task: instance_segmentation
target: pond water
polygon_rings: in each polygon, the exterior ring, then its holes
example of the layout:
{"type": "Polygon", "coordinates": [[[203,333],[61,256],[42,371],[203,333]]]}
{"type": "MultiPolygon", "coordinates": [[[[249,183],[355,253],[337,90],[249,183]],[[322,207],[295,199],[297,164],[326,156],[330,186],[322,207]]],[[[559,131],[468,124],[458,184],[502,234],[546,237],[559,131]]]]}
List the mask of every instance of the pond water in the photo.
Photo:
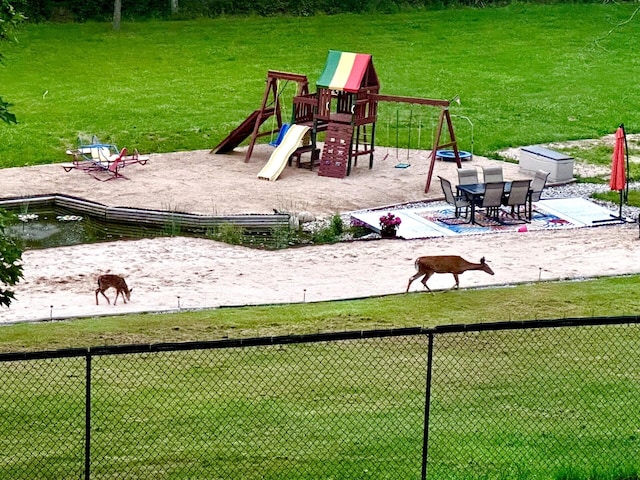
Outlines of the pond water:
{"type": "Polygon", "coordinates": [[[264,249],[283,248],[282,239],[276,234],[284,224],[288,230],[288,217],[240,215],[236,216],[214,217],[184,213],[105,206],[73,197],[57,196],[45,196],[28,199],[0,199],[0,207],[16,215],[17,221],[5,229],[5,233],[12,238],[17,239],[24,249],[40,249],[110,241],[169,236],[202,237],[264,249]]]}
{"type": "Polygon", "coordinates": [[[141,226],[135,227],[129,226],[125,227],[100,221],[90,216],[60,208],[35,208],[27,213],[6,209],[17,215],[18,221],[6,228],[5,232],[9,237],[19,240],[24,249],[38,249],[92,243],[139,238],[145,238],[169,235],[171,233],[158,229],[146,228],[141,226]]]}

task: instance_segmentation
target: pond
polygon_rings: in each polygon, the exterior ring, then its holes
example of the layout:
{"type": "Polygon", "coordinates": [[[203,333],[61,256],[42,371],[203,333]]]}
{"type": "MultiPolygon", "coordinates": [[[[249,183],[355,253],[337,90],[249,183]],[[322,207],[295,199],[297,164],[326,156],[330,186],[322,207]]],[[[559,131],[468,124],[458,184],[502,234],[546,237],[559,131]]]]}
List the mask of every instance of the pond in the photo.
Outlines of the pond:
{"type": "Polygon", "coordinates": [[[8,227],[5,232],[9,237],[19,240],[24,249],[38,249],[138,238],[146,238],[170,235],[170,232],[157,229],[131,226],[125,228],[121,225],[103,222],[88,215],[51,206],[47,207],[32,208],[26,212],[19,212],[12,209],[8,209],[17,215],[18,222],[8,227]]]}
{"type": "Polygon", "coordinates": [[[47,195],[24,198],[0,199],[0,207],[15,214],[19,220],[5,229],[7,235],[20,241],[24,249],[39,249],[110,241],[168,236],[185,236],[210,238],[223,241],[227,240],[258,248],[281,248],[278,231],[288,230],[289,215],[249,215],[209,216],[180,212],[162,211],[108,206],[74,197],[58,195],[47,195]]]}

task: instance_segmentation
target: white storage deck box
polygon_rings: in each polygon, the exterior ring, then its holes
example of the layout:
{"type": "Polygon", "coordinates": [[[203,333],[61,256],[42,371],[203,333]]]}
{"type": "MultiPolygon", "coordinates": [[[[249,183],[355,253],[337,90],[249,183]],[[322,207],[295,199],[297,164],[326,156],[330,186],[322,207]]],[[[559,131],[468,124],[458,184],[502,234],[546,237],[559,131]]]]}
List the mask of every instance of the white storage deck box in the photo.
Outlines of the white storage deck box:
{"type": "Polygon", "coordinates": [[[534,173],[538,170],[543,170],[550,173],[547,182],[552,184],[561,183],[568,183],[574,181],[573,172],[574,158],[564,154],[538,146],[529,146],[527,147],[521,147],[520,152],[519,165],[520,169],[529,173],[534,173]]]}

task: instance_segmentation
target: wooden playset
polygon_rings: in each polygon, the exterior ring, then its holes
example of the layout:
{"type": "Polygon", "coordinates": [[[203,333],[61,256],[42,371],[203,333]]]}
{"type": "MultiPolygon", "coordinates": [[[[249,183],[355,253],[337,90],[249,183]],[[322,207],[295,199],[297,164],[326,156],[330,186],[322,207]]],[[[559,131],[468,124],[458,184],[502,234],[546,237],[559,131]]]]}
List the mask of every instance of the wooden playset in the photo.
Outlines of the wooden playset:
{"type": "Polygon", "coordinates": [[[261,106],[215,147],[211,152],[220,154],[230,152],[249,137],[249,142],[244,161],[249,161],[257,139],[274,133],[261,128],[267,119],[275,117],[278,132],[289,125],[283,122],[279,86],[282,81],[297,83],[297,92],[293,99],[291,124],[309,126],[307,140],[295,139],[292,148],[283,152],[280,160],[291,165],[294,158],[298,167],[318,168],[318,175],[341,178],[349,175],[359,156],[365,155],[369,156],[369,168],[373,168],[373,156],[375,149],[375,136],[379,101],[432,106],[440,109],[435,141],[430,157],[430,165],[425,191],[429,190],[438,149],[452,148],[457,166],[462,166],[449,111],[450,101],[379,94],[380,84],[373,63],[371,55],[330,50],[322,73],[316,85],[317,91],[310,94],[308,80],[305,75],[276,71],[268,71],[266,86],[261,106]],[[320,132],[325,132],[324,144],[321,152],[317,145],[320,132]],[[445,125],[448,131],[448,142],[440,143],[445,125]],[[311,154],[308,161],[301,160],[301,156],[307,153],[311,154]]]}

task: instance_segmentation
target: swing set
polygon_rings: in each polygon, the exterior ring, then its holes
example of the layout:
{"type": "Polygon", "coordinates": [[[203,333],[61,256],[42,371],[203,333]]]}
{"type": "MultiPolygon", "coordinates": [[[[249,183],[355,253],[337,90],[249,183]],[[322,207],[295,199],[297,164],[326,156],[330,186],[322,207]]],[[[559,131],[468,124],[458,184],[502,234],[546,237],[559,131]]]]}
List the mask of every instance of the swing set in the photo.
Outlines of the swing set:
{"type": "MultiPolygon", "coordinates": [[[[460,156],[449,110],[450,104],[449,100],[426,99],[422,98],[373,94],[373,99],[377,102],[387,102],[416,105],[423,105],[435,107],[440,109],[434,140],[434,145],[429,156],[430,160],[430,164],[424,193],[428,193],[432,178],[438,150],[449,148],[453,150],[456,163],[458,168],[462,168],[460,156]],[[448,141],[441,142],[443,138],[443,130],[445,127],[448,132],[448,141]]],[[[410,137],[412,114],[411,112],[409,130],[408,145],[410,147],[410,137]]],[[[396,151],[398,147],[398,128],[396,128],[396,151]]],[[[419,124],[419,133],[421,130],[421,124],[419,124]]],[[[407,157],[409,153],[407,150],[407,157]]]]}

